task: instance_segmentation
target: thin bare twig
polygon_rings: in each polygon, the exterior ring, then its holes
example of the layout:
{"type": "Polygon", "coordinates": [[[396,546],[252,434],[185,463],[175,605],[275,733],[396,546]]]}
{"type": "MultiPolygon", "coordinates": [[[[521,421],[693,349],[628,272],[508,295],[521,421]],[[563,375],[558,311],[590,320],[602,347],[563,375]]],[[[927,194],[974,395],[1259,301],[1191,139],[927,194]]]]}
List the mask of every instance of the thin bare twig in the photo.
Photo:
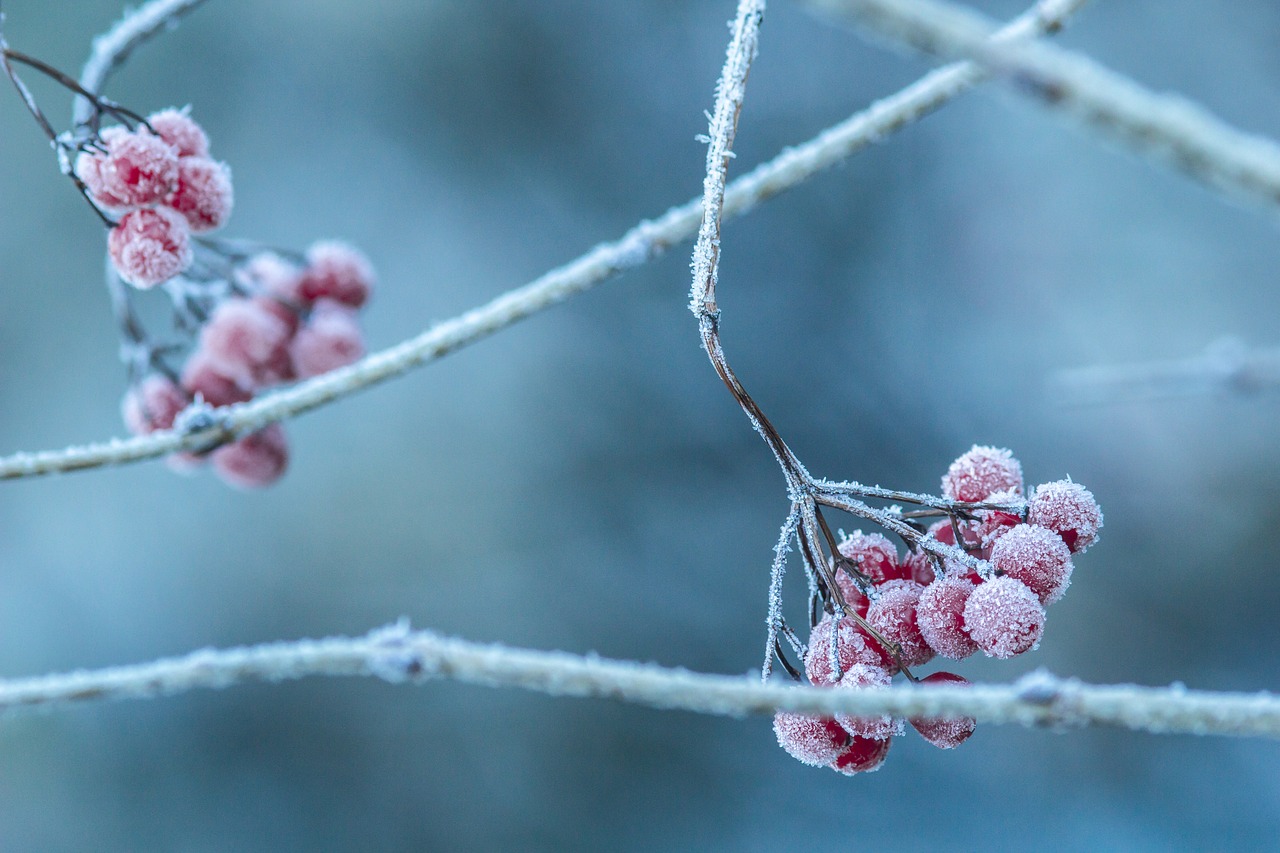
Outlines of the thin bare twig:
{"type": "MultiPolygon", "coordinates": [[[[641,266],[697,232],[702,217],[700,197],[672,209],[655,220],[641,222],[616,241],[602,244],[579,258],[493,300],[341,370],[255,399],[227,413],[227,428],[182,434],[169,431],[54,450],[16,453],[0,458],[0,479],[13,479],[131,463],[210,446],[226,439],[230,431],[251,432],[271,422],[298,415],[434,361],[630,269],[641,266]]],[[[961,62],[936,70],[900,92],[827,129],[803,144],[786,150],[725,187],[722,219],[737,216],[936,110],[980,81],[984,74],[971,62],[961,62]]],[[[1043,0],[1000,32],[1000,38],[1018,38],[1056,29],[1085,0],[1043,0]]],[[[117,39],[114,43],[135,44],[135,40],[117,39]]]]}
{"type": "Polygon", "coordinates": [[[749,676],[723,676],[585,656],[474,643],[408,628],[403,622],[362,636],[283,642],[221,650],[204,649],[185,656],[135,665],[0,681],[0,710],[62,707],[74,703],[112,699],[147,699],[253,682],[283,682],[310,676],[373,676],[397,683],[443,678],[492,687],[513,687],[559,696],[608,698],[660,708],[737,717],[783,710],[822,715],[921,717],[971,717],[982,723],[1061,727],[1107,725],[1158,733],[1183,733],[1280,738],[1280,698],[1275,695],[1195,691],[1180,687],[1094,686],[1037,672],[1005,686],[976,684],[963,688],[909,684],[878,690],[837,690],[764,684],[749,676]]]}
{"type": "Polygon", "coordinates": [[[1037,41],[999,43],[992,40],[994,22],[963,7],[940,0],[807,0],[811,6],[853,20],[897,41],[944,58],[963,56],[975,60],[1011,85],[1012,90],[1034,98],[1093,131],[1119,143],[1147,159],[1174,168],[1231,197],[1275,208],[1280,204],[1280,145],[1270,139],[1240,131],[1182,96],[1158,94],[1084,56],[1037,41]]]}

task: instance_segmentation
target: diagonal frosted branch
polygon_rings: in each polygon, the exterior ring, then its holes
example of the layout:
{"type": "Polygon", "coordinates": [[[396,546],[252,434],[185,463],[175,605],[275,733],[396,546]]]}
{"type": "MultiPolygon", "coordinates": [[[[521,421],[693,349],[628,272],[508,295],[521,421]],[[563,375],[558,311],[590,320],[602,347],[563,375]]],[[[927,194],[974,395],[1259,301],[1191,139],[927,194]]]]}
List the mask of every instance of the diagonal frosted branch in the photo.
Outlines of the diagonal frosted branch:
{"type": "Polygon", "coordinates": [[[362,636],[286,642],[221,650],[201,650],[185,656],[134,665],[0,681],[0,710],[59,706],[95,700],[157,698],[198,689],[223,688],[242,683],[291,681],[310,676],[375,676],[391,682],[421,682],[440,678],[493,687],[513,687],[559,696],[607,698],[655,707],[737,717],[785,710],[826,715],[841,713],[859,716],[886,714],[902,717],[970,716],[983,723],[1062,727],[1105,725],[1151,732],[1280,737],[1280,697],[1271,694],[1192,691],[1179,686],[1155,688],[1126,685],[1091,685],[1036,672],[1011,685],[975,684],[965,688],[906,684],[881,690],[836,690],[763,684],[755,677],[711,675],[647,664],[475,643],[408,628],[403,622],[362,636]]]}
{"type": "MultiPolygon", "coordinates": [[[[277,420],[300,414],[431,362],[659,256],[672,246],[697,234],[702,212],[700,197],[674,208],[655,220],[641,222],[616,241],[602,244],[575,260],[493,300],[341,370],[259,398],[235,408],[225,428],[212,428],[184,435],[171,431],[40,452],[20,452],[0,458],[0,479],[10,479],[130,463],[160,457],[179,450],[196,450],[226,439],[230,430],[251,431],[277,420]]],[[[722,218],[739,215],[936,110],[980,81],[982,74],[971,62],[960,62],[932,72],[910,86],[827,129],[803,144],[786,150],[725,187],[722,218]]],[[[1085,0],[1044,0],[1001,31],[1001,38],[1015,38],[1054,30],[1085,0]]]]}
{"type": "Polygon", "coordinates": [[[1274,208],[1280,205],[1280,145],[1269,139],[1239,130],[1182,96],[1156,93],[1084,56],[1040,42],[996,43],[991,38],[995,26],[989,19],[955,4],[938,0],[806,0],[812,6],[855,21],[891,38],[943,58],[962,56],[974,59],[1009,83],[1013,91],[1034,98],[1098,134],[1118,142],[1143,157],[1178,170],[1231,197],[1274,208]]]}

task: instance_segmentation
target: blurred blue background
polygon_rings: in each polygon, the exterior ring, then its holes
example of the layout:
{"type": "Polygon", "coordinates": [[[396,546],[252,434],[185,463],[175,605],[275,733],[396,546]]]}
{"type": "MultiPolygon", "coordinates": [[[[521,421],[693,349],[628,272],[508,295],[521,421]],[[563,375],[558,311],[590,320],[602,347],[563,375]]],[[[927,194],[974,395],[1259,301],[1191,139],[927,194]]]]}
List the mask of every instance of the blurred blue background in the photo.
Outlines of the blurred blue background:
{"type": "MultiPolygon", "coordinates": [[[[951,667],[976,680],[1008,681],[1037,666],[1084,679],[1241,690],[1276,689],[1280,460],[1275,393],[1062,408],[1044,390],[1054,372],[1075,366],[1192,355],[1227,334],[1257,346],[1280,342],[1277,223],[1104,145],[1010,95],[986,88],[726,227],[721,296],[724,344],[740,376],[814,473],[925,491],[972,442],[1013,447],[1033,484],[1069,475],[1095,491],[1108,516],[1101,543],[1079,560],[1071,593],[1052,610],[1040,651],[1009,662],[973,659],[951,667]]],[[[686,303],[688,246],[417,373],[291,422],[292,472],[270,491],[238,494],[207,474],[181,478],[157,463],[0,485],[0,673],[9,677],[138,661],[205,647],[364,631],[398,618],[465,637],[740,673],[759,666],[770,550],[787,508],[779,472],[700,352],[686,303]]],[[[1156,736],[1101,729],[1061,734],[985,725],[955,753],[904,736],[880,773],[851,779],[802,767],[777,748],[767,719],[731,720],[439,682],[420,687],[321,679],[0,719],[0,848],[7,850],[758,850],[1267,849],[1280,824],[1280,746],[1266,741],[1156,736]]],[[[382,286],[364,317],[371,347],[384,347],[558,265],[700,191],[704,124],[733,2],[394,2],[214,0],[136,56],[107,93],[142,112],[189,103],[234,172],[238,207],[225,234],[300,248],[320,236],[351,239],[375,260],[382,286]]],[[[123,377],[101,275],[103,231],[58,171],[38,130],[9,91],[0,112],[0,453],[117,436],[123,377]]],[[[1280,7],[1262,0],[1097,0],[1060,39],[1155,88],[1182,91],[1243,128],[1280,138],[1280,7]]],[[[910,82],[929,67],[779,1],[771,6],[738,137],[739,172],[910,82]]],[[[6,0],[12,45],[73,71],[121,8],[117,0],[6,0]]],[[[50,115],[65,123],[69,100],[28,73],[50,115]]],[[[801,620],[804,586],[796,570],[789,612],[801,620]]],[[[1010,18],[1019,2],[988,0],[981,9],[1010,18]]]]}

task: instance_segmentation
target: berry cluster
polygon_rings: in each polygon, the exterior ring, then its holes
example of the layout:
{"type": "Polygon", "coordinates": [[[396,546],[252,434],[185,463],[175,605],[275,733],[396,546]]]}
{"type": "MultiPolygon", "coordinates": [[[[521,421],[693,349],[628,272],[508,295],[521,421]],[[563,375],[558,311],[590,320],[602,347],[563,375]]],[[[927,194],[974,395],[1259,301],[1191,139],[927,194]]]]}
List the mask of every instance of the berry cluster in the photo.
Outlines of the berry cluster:
{"type": "Polygon", "coordinates": [[[116,126],[102,130],[95,145],[80,152],[74,169],[96,205],[120,217],[108,236],[108,252],[113,265],[123,280],[145,290],[186,271],[193,261],[191,235],[212,232],[225,224],[234,202],[230,171],[226,164],[210,159],[207,134],[183,111],[169,109],[154,114],[134,129],[116,126]]]}
{"type": "MultiPolygon", "coordinates": [[[[835,581],[848,610],[841,617],[833,606],[812,629],[804,659],[805,674],[812,685],[846,689],[886,688],[897,673],[924,664],[937,656],[959,661],[980,649],[991,658],[1010,658],[1037,647],[1043,633],[1046,606],[1060,599],[1071,581],[1072,557],[1095,542],[1104,518],[1090,491],[1068,479],[1038,485],[1025,498],[1021,465],[1008,450],[975,446],[951,465],[942,481],[942,509],[909,514],[913,518],[946,515],[911,541],[904,558],[884,535],[858,531],[840,541],[835,581]],[[929,553],[928,542],[957,547],[974,560],[963,560],[929,553]]],[[[774,719],[779,745],[800,761],[850,774],[877,769],[883,763],[893,736],[903,731],[903,722],[889,717],[814,717],[780,711],[774,719]]],[[[910,724],[934,746],[953,749],[969,737],[976,727],[973,719],[911,719],[910,724]]],[[[941,671],[919,680],[925,683],[970,683],[959,675],[941,671]]]]}
{"type": "MultiPolygon", "coordinates": [[[[373,283],[372,268],[360,252],[340,242],[318,242],[307,251],[304,264],[295,264],[270,251],[252,255],[234,269],[235,292],[219,301],[200,330],[198,341],[176,378],[163,371],[151,372],[133,385],[124,397],[122,408],[126,425],[135,435],[172,427],[179,414],[195,401],[215,407],[250,401],[256,392],[287,381],[312,377],[354,362],[365,353],[358,312],[368,299],[373,283]]],[[[289,456],[283,427],[275,424],[208,453],[214,469],[227,483],[243,488],[265,487],[283,475],[289,456]]],[[[202,457],[183,453],[170,463],[184,469],[200,464],[202,457]]]]}

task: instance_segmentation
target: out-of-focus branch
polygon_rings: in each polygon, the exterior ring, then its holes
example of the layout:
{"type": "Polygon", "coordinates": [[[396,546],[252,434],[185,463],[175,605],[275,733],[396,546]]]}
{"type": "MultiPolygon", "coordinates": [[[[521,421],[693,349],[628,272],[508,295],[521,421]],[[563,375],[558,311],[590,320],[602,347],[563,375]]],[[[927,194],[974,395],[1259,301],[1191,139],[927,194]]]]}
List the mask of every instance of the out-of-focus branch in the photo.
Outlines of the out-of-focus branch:
{"type": "Polygon", "coordinates": [[[1280,388],[1280,347],[1250,349],[1237,339],[1229,338],[1214,343],[1201,355],[1184,359],[1105,365],[1065,370],[1056,374],[1049,383],[1049,400],[1057,405],[1074,406],[1111,404],[1162,398],[1219,394],[1251,394],[1280,388]]]}
{"type": "Polygon", "coordinates": [[[973,685],[963,688],[906,684],[881,690],[838,690],[765,684],[750,676],[731,677],[602,658],[473,643],[424,631],[411,631],[402,623],[361,636],[285,642],[221,650],[201,650],[188,655],[142,664],[0,681],[0,710],[59,706],[95,700],[156,698],[204,688],[223,688],[242,683],[291,681],[310,676],[375,676],[389,681],[418,683],[440,678],[493,687],[513,687],[559,696],[608,698],[655,707],[737,717],[783,710],[824,715],[923,717],[970,717],[985,723],[1062,727],[1107,725],[1151,732],[1251,736],[1280,738],[1280,698],[1275,695],[1193,691],[1181,687],[1095,686],[1036,672],[1011,685],[973,685]]]}
{"type": "Polygon", "coordinates": [[[1156,93],[1088,58],[1041,42],[994,43],[994,24],[989,19],[954,4],[937,0],[806,0],[811,6],[866,26],[887,37],[943,58],[968,57],[1001,76],[1015,91],[1034,98],[1097,133],[1118,142],[1146,158],[1174,168],[1227,195],[1275,209],[1280,205],[1280,145],[1269,139],[1238,130],[1184,97],[1156,93]]]}
{"type": "MultiPolygon", "coordinates": [[[[655,220],[642,222],[616,241],[602,244],[575,260],[493,300],[341,370],[263,396],[225,412],[220,426],[186,433],[160,431],[144,436],[39,452],[19,452],[0,458],[0,479],[12,479],[130,463],[210,446],[235,433],[251,432],[271,422],[300,414],[431,362],[652,259],[697,233],[703,215],[700,197],[674,208],[655,220]]],[[[786,150],[725,187],[722,220],[739,215],[936,110],[983,79],[984,72],[967,60],[934,71],[914,84],[831,127],[801,145],[786,150]]],[[[1002,40],[1055,31],[1086,0],[1043,0],[1000,32],[1002,40]]],[[[165,4],[180,5],[175,0],[157,0],[139,11],[165,4]]]]}

